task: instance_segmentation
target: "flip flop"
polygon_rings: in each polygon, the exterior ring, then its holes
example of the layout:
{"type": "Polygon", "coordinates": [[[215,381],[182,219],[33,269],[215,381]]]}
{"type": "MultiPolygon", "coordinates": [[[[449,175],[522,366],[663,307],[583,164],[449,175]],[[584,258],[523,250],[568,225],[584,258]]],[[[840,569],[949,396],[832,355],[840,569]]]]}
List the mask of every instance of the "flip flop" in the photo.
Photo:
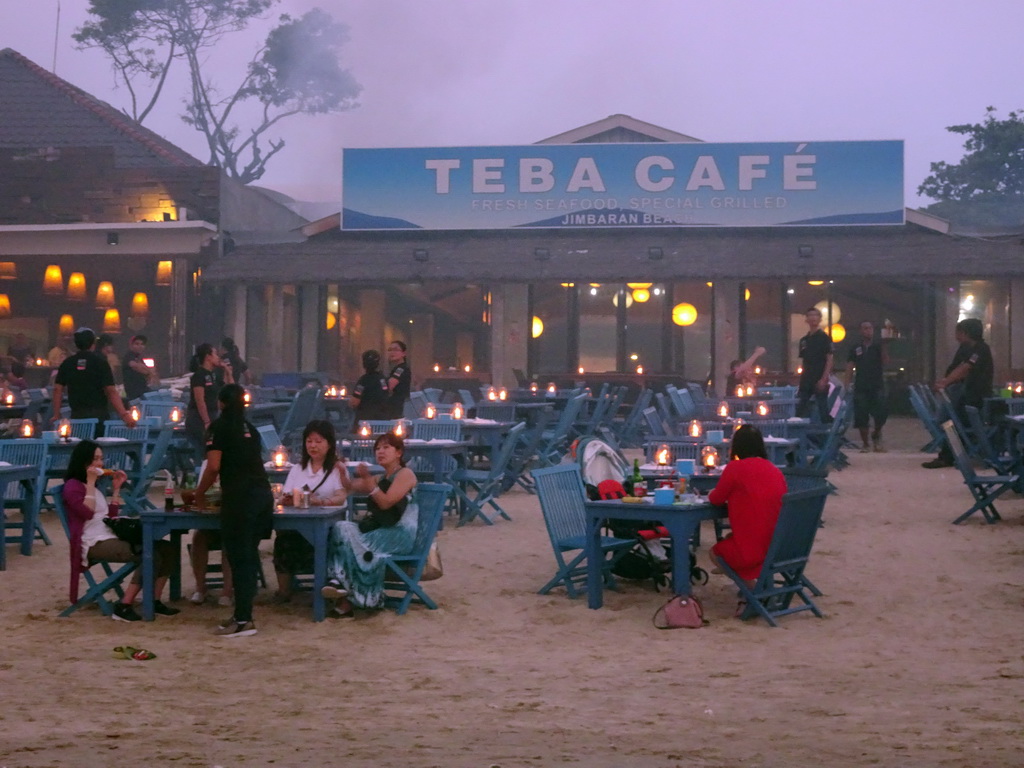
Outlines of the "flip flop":
{"type": "Polygon", "coordinates": [[[150,660],[156,658],[157,655],[146,649],[139,649],[134,651],[130,656],[133,660],[142,661],[150,660]]]}
{"type": "Polygon", "coordinates": [[[131,659],[136,651],[138,650],[130,646],[118,646],[113,648],[113,657],[120,660],[131,659]]]}

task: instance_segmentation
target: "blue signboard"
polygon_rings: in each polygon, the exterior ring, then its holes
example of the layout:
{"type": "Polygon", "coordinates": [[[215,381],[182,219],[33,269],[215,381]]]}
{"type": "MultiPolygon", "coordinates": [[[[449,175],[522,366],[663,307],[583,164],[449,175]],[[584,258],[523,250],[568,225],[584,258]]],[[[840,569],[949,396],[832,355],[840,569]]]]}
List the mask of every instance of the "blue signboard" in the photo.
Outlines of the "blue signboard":
{"type": "Polygon", "coordinates": [[[343,156],[342,228],[348,230],[457,230],[539,228],[818,226],[891,225],[904,223],[903,141],[842,141],[838,142],[576,144],[480,147],[345,149],[343,156]]]}

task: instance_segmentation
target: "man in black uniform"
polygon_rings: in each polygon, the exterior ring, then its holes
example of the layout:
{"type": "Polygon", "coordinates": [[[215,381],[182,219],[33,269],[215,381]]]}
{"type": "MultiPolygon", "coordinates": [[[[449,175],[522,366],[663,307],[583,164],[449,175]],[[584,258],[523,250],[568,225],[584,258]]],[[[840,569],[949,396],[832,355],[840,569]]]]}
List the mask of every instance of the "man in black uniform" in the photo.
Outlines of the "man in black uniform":
{"type": "Polygon", "coordinates": [[[831,338],[820,326],[823,314],[815,307],[811,307],[804,312],[809,331],[799,342],[799,356],[802,360],[802,371],[799,382],[796,416],[807,417],[810,411],[810,401],[813,396],[817,404],[819,418],[822,423],[830,423],[832,419],[828,410],[829,379],[832,371],[833,351],[831,338]]]}
{"type": "MultiPolygon", "coordinates": [[[[381,420],[389,418],[390,408],[390,394],[388,388],[388,383],[379,369],[380,361],[380,354],[375,350],[366,350],[361,357],[365,373],[357,382],[350,399],[350,403],[354,409],[357,421],[368,420],[381,420]]],[[[358,423],[352,429],[358,429],[358,423]]]]}
{"type": "Polygon", "coordinates": [[[399,419],[403,417],[404,405],[409,398],[411,386],[411,371],[406,359],[407,347],[405,343],[400,341],[392,341],[387,348],[388,358],[392,366],[387,382],[390,393],[388,419],[399,419]]]}
{"type": "Polygon", "coordinates": [[[873,337],[873,323],[864,320],[860,325],[861,339],[859,344],[850,350],[846,375],[846,387],[850,389],[851,381],[855,384],[853,392],[854,425],[860,432],[862,439],[861,452],[870,452],[872,442],[875,452],[886,452],[882,439],[882,429],[887,419],[887,408],[883,373],[888,361],[886,339],[876,344],[873,337]],[[874,429],[869,438],[870,419],[874,419],[874,429]],[[854,381],[854,369],[857,375],[854,381]]]}
{"type": "Polygon", "coordinates": [[[56,423],[61,417],[61,408],[64,390],[67,389],[72,419],[98,418],[96,437],[102,436],[104,423],[112,409],[128,426],[136,425],[115,388],[112,370],[106,360],[99,357],[93,350],[97,337],[91,329],[82,327],[73,336],[77,352],[63,361],[57,371],[52,399],[52,420],[56,423]]]}
{"type": "Polygon", "coordinates": [[[140,398],[149,390],[149,382],[155,378],[155,369],[146,365],[144,356],[148,340],[146,336],[140,334],[132,337],[129,343],[129,350],[125,355],[122,362],[123,378],[126,399],[130,402],[140,398]]]}
{"type": "MultiPolygon", "coordinates": [[[[994,373],[994,364],[990,348],[983,339],[983,324],[979,319],[969,318],[957,323],[955,333],[959,347],[943,378],[939,379],[933,387],[937,390],[946,390],[963,425],[968,422],[965,407],[969,405],[981,409],[985,398],[991,396],[994,373]]],[[[936,459],[923,463],[924,468],[937,468],[953,466],[953,455],[948,443],[944,442],[936,459]]]]}

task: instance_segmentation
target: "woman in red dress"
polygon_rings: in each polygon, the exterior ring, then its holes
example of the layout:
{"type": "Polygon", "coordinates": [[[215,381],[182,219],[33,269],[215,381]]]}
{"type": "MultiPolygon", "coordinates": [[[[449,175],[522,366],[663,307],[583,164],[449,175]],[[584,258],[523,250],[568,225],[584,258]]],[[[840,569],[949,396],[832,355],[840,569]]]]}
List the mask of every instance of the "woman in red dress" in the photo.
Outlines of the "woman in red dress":
{"type": "Polygon", "coordinates": [[[783,473],[768,460],[763,438],[759,430],[751,425],[744,425],[737,430],[731,441],[731,461],[726,465],[718,483],[709,495],[709,501],[716,506],[727,506],[731,533],[712,548],[712,559],[717,562],[724,562],[752,586],[759,575],[771,541],[787,487],[783,473]]]}

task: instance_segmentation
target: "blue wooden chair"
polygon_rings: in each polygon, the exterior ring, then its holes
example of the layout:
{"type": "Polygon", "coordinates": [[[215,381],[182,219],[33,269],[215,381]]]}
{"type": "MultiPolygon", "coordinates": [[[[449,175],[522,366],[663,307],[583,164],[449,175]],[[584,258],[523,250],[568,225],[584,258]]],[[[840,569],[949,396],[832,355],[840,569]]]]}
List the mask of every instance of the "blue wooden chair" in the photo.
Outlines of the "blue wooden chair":
{"type": "MultiPolygon", "coordinates": [[[[585,491],[579,466],[574,463],[534,470],[532,474],[557,565],[557,573],[539,590],[538,594],[547,594],[557,586],[565,586],[569,598],[575,598],[585,586],[587,575],[585,546],[586,534],[585,491]]],[[[616,589],[616,583],[611,570],[617,560],[635,545],[635,539],[623,539],[602,535],[599,541],[603,557],[602,574],[606,588],[616,589]]]]}
{"type": "Polygon", "coordinates": [[[262,450],[265,459],[268,459],[271,454],[281,445],[281,440],[276,428],[272,423],[255,427],[260,437],[262,450]]]}
{"type": "Polygon", "coordinates": [[[441,525],[443,511],[452,487],[446,484],[419,483],[414,491],[418,507],[418,518],[417,531],[412,551],[404,555],[393,555],[385,560],[384,589],[387,603],[394,606],[398,615],[404,614],[412,602],[425,605],[430,610],[437,609],[437,604],[425,591],[420,582],[427,560],[430,548],[441,525]],[[399,597],[390,593],[399,593],[399,597]]]}
{"type": "MultiPolygon", "coordinates": [[[[27,498],[25,489],[20,482],[8,483],[3,492],[2,504],[5,509],[17,509],[24,515],[28,506],[32,504],[37,511],[41,509],[41,503],[46,484],[47,444],[40,439],[19,439],[0,440],[0,460],[13,465],[31,465],[37,467],[39,471],[34,498],[27,498]]],[[[4,516],[3,521],[5,536],[7,531],[24,532],[24,519],[17,521],[10,521],[4,516]]],[[[49,546],[51,542],[37,515],[33,537],[42,541],[49,546]]]]}
{"type": "Polygon", "coordinates": [[[979,457],[986,465],[1000,474],[1009,474],[1018,462],[1011,453],[999,451],[993,443],[988,430],[983,422],[979,409],[973,406],[965,406],[965,410],[968,420],[968,424],[974,435],[979,457]]]}
{"type": "Polygon", "coordinates": [[[376,436],[394,431],[395,425],[395,421],[389,420],[362,420],[355,423],[352,427],[356,430],[361,429],[364,424],[369,427],[371,435],[376,436]]]}
{"type": "Polygon", "coordinates": [[[151,510],[156,508],[148,498],[148,493],[156,473],[165,467],[167,455],[174,438],[173,426],[168,424],[157,431],[157,438],[150,448],[148,456],[134,477],[126,493],[122,493],[125,505],[134,515],[144,510],[151,510]]]}
{"type": "Polygon", "coordinates": [[[487,419],[502,422],[510,422],[515,420],[515,403],[503,403],[481,400],[476,403],[475,412],[476,418],[487,419]]]}
{"type": "Polygon", "coordinates": [[[994,504],[996,499],[1016,486],[1020,481],[1018,475],[981,475],[976,472],[966,451],[955,426],[951,421],[945,421],[942,426],[954,457],[954,463],[961,473],[965,484],[968,488],[974,500],[973,505],[954,520],[952,524],[959,524],[965,521],[975,513],[980,511],[987,523],[992,524],[1002,519],[994,504]]]}
{"type": "Polygon", "coordinates": [[[912,407],[928,433],[930,440],[920,451],[929,453],[937,451],[945,441],[945,436],[933,412],[929,407],[917,385],[911,385],[908,389],[909,396],[912,407]]]}
{"type": "Polygon", "coordinates": [[[458,391],[460,399],[467,414],[475,409],[477,405],[477,401],[468,389],[459,389],[458,391]]]}
{"type": "Polygon", "coordinates": [[[495,521],[484,512],[485,505],[489,505],[502,519],[512,520],[496,500],[503,491],[510,461],[526,427],[525,423],[519,423],[509,430],[496,456],[492,457],[491,466],[487,470],[463,468],[457,469],[452,476],[454,491],[464,507],[458,525],[464,525],[479,517],[489,526],[495,521]]]}
{"type": "Polygon", "coordinates": [[[280,430],[280,434],[283,444],[291,448],[300,448],[301,434],[320,406],[323,394],[323,387],[307,386],[296,393],[286,414],[280,430]]]}
{"type": "Polygon", "coordinates": [[[69,419],[71,431],[71,436],[77,438],[90,440],[94,440],[99,421],[96,417],[86,419],[69,419]]]}
{"type": "Polygon", "coordinates": [[[430,440],[432,439],[462,441],[462,425],[461,420],[418,419],[412,422],[412,432],[411,437],[415,439],[430,440]]]}
{"type": "Polygon", "coordinates": [[[648,408],[653,397],[653,390],[646,388],[640,392],[636,401],[629,412],[620,423],[613,422],[612,428],[616,435],[617,442],[624,447],[637,447],[640,443],[641,429],[643,422],[643,411],[648,408]]]}
{"type": "Polygon", "coordinates": [[[644,443],[645,462],[656,462],[655,454],[663,444],[667,446],[671,456],[670,465],[674,467],[677,460],[684,459],[693,459],[700,463],[701,451],[704,445],[701,439],[672,438],[674,439],[660,440],[653,439],[644,443]]]}
{"type": "Polygon", "coordinates": [[[740,617],[744,620],[761,615],[772,627],[778,626],[775,618],[807,610],[822,619],[823,615],[808,592],[819,595],[804,575],[829,491],[825,485],[788,493],[784,496],[781,510],[762,570],[752,588],[726,563],[720,563],[723,571],[736,583],[742,599],[746,600],[746,607],[740,617]]]}
{"type": "Polygon", "coordinates": [[[675,437],[674,432],[665,423],[657,408],[652,406],[644,409],[642,413],[642,417],[646,428],[646,441],[650,441],[660,439],[669,439],[675,437]]]}
{"type": "Polygon", "coordinates": [[[587,396],[583,393],[570,398],[552,429],[543,431],[537,450],[537,458],[541,466],[552,466],[558,463],[568,448],[574,434],[572,428],[587,396]]]}
{"type": "MultiPolygon", "coordinates": [[[[87,585],[87,590],[74,604],[70,605],[59,614],[64,617],[95,601],[103,614],[109,617],[113,612],[113,607],[105,595],[112,589],[120,600],[123,596],[122,582],[139,566],[134,562],[119,564],[115,571],[107,561],[93,561],[82,572],[87,585]],[[100,569],[99,573],[93,572],[97,565],[100,569]]],[[[70,544],[70,531],[67,520],[67,514],[62,495],[63,483],[53,489],[54,507],[70,544]]]]}

